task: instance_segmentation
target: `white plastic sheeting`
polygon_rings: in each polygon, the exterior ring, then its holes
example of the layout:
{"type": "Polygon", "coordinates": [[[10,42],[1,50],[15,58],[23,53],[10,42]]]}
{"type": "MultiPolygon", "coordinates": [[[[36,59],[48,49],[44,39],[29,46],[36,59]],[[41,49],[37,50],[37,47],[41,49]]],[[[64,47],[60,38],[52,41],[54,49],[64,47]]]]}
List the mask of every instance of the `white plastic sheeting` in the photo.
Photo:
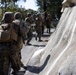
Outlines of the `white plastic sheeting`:
{"type": "Polygon", "coordinates": [[[71,9],[71,7],[65,8],[60,20],[57,27],[56,31],[52,34],[48,43],[44,49],[44,52],[42,56],[40,61],[40,65],[42,65],[45,61],[48,55],[49,55],[51,56],[49,60],[48,61],[47,65],[46,66],[39,74],[40,75],[73,75],[71,74],[76,75],[75,72],[76,68],[76,64],[75,60],[73,63],[73,61],[76,56],[74,58],[74,56],[76,52],[76,6],[72,7],[71,9]],[[65,70],[65,65],[67,66],[65,70]],[[68,70],[69,68],[70,65],[70,70],[68,70]],[[64,61],[65,63],[63,66],[64,61]],[[72,66],[72,70],[71,68],[72,66]]]}

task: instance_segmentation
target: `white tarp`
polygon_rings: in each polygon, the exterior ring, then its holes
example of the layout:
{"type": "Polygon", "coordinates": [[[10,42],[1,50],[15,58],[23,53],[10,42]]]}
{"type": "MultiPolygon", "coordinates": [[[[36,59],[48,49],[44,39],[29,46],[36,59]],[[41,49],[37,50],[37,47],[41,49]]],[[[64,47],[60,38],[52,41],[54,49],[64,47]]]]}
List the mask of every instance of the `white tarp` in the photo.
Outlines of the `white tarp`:
{"type": "Polygon", "coordinates": [[[59,22],[56,30],[51,36],[49,41],[47,45],[44,49],[44,53],[41,58],[40,63],[41,66],[45,61],[48,55],[49,55],[51,56],[49,60],[48,61],[47,65],[46,66],[39,75],[72,75],[72,74],[76,75],[75,72],[76,64],[75,60],[74,63],[73,61],[76,56],[74,58],[74,56],[76,52],[76,6],[72,7],[71,9],[71,7],[65,8],[63,13],[59,22]],[[69,70],[68,71],[68,67],[71,65],[72,67],[73,68],[69,70]],[[64,61],[67,65],[66,64],[67,68],[65,70],[65,65],[63,65],[64,61]],[[74,65],[70,64],[72,63],[75,64],[74,65]],[[71,61],[70,59],[71,57],[71,61]],[[74,71],[73,69],[74,68],[74,71]]]}

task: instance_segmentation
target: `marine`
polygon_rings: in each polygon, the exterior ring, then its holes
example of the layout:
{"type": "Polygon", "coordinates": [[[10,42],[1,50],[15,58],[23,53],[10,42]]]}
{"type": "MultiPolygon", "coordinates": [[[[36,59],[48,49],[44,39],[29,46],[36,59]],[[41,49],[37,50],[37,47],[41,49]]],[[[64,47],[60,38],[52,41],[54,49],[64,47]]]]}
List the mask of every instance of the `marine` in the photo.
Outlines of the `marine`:
{"type": "Polygon", "coordinates": [[[25,44],[29,45],[32,45],[30,42],[33,36],[31,24],[33,23],[32,17],[33,16],[29,13],[25,19],[26,22],[29,28],[29,30],[27,34],[27,43],[25,44]]]}
{"type": "Polygon", "coordinates": [[[37,34],[36,40],[37,38],[38,36],[39,41],[43,41],[41,40],[42,34],[42,23],[43,21],[41,17],[41,14],[37,14],[36,17],[35,22],[36,26],[35,26],[37,34]]]}
{"type": "MultiPolygon", "coordinates": [[[[11,41],[4,42],[0,42],[0,75],[8,75],[9,64],[10,66],[10,63],[13,68],[15,73],[14,74],[14,75],[18,75],[17,74],[20,68],[20,66],[18,62],[19,59],[17,58],[18,52],[17,53],[18,50],[16,45],[16,41],[15,40],[11,40],[11,41]]],[[[5,13],[2,20],[3,20],[4,24],[12,24],[13,19],[14,21],[14,16],[12,12],[5,12],[5,13]]],[[[19,29],[19,28],[17,25],[16,27],[19,29]]]]}
{"type": "Polygon", "coordinates": [[[12,36],[14,36],[14,37],[9,38],[11,39],[5,40],[0,40],[0,75],[8,75],[8,72],[10,64],[11,64],[11,66],[14,71],[13,75],[14,73],[14,75],[18,75],[18,73],[20,69],[21,66],[20,59],[18,56],[19,56],[19,49],[18,44],[17,40],[18,42],[18,37],[21,36],[24,38],[26,37],[22,34],[24,34],[22,30],[21,30],[19,25],[13,22],[14,18],[14,16],[13,12],[5,12],[3,16],[3,20],[2,18],[4,26],[7,26],[5,27],[4,27],[4,31],[8,30],[8,28],[11,32],[11,37],[12,36]],[[12,34],[16,34],[17,35],[15,39],[15,36],[15,35],[12,35],[12,34]]]}

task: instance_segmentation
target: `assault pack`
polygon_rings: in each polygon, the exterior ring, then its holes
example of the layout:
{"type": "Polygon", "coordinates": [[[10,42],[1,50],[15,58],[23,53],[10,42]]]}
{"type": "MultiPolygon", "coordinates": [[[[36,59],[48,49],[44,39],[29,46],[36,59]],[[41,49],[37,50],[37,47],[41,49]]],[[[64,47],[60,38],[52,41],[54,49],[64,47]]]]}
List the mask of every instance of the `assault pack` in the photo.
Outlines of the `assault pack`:
{"type": "Polygon", "coordinates": [[[27,37],[28,28],[24,21],[16,20],[15,20],[12,22],[20,26],[20,30],[21,36],[18,36],[18,38],[17,45],[19,49],[22,49],[23,45],[23,42],[24,44],[27,37]]]}
{"type": "Polygon", "coordinates": [[[16,31],[13,26],[14,26],[13,23],[3,23],[5,24],[1,24],[0,27],[0,42],[10,42],[14,40],[15,41],[17,41],[18,37],[17,33],[16,32],[16,31]]]}
{"type": "Polygon", "coordinates": [[[29,31],[29,28],[25,22],[26,21],[21,20],[23,21],[17,20],[15,20],[12,22],[20,26],[20,31],[22,35],[21,37],[25,40],[26,40],[28,31],[29,31]]]}

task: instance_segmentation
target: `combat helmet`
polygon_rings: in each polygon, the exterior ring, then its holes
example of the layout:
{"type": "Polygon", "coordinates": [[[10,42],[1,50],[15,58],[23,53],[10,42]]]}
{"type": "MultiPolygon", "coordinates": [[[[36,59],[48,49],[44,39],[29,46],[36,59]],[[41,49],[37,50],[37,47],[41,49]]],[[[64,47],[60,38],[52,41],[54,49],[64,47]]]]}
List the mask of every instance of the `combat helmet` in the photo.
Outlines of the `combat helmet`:
{"type": "Polygon", "coordinates": [[[21,19],[22,18],[22,14],[20,12],[16,12],[14,15],[14,18],[17,19],[21,19]]]}
{"type": "Polygon", "coordinates": [[[2,21],[6,23],[11,23],[14,19],[14,17],[13,12],[5,12],[3,16],[2,21]]]}

